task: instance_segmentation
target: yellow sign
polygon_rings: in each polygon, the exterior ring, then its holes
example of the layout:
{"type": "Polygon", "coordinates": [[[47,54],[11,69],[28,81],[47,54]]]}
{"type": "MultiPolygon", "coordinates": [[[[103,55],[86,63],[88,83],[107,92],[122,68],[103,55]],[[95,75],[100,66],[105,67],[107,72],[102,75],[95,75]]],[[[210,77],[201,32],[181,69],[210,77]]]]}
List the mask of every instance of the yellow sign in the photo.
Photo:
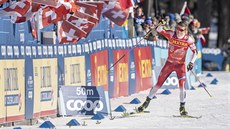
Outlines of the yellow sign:
{"type": "Polygon", "coordinates": [[[119,63],[118,68],[118,81],[121,82],[128,82],[128,64],[126,63],[119,63]]]}
{"type": "Polygon", "coordinates": [[[143,78],[152,77],[152,73],[151,62],[148,58],[147,60],[141,60],[141,77],[143,78]]]}
{"type": "Polygon", "coordinates": [[[97,69],[97,80],[96,78],[97,82],[96,80],[98,86],[102,86],[107,84],[107,73],[106,75],[107,72],[106,65],[100,65],[102,66],[98,66],[97,69]]]}

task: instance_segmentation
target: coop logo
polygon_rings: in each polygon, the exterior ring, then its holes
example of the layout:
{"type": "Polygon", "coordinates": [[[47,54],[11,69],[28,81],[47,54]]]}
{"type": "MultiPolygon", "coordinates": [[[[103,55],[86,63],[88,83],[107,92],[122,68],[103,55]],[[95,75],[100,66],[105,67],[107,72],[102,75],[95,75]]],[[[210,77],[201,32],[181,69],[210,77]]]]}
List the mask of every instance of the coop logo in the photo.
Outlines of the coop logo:
{"type": "Polygon", "coordinates": [[[94,113],[99,112],[97,111],[102,111],[104,107],[103,102],[101,100],[97,100],[93,102],[94,101],[89,100],[83,101],[85,100],[68,100],[66,104],[67,109],[70,111],[82,111],[80,110],[90,111],[94,110],[94,113]]]}
{"type": "Polygon", "coordinates": [[[203,48],[202,51],[203,54],[211,54],[216,55],[221,54],[221,50],[220,49],[208,48],[203,48]]]}
{"type": "Polygon", "coordinates": [[[178,85],[178,81],[177,77],[171,77],[167,78],[167,79],[164,83],[164,85],[169,86],[174,85],[172,86],[178,85]]]}

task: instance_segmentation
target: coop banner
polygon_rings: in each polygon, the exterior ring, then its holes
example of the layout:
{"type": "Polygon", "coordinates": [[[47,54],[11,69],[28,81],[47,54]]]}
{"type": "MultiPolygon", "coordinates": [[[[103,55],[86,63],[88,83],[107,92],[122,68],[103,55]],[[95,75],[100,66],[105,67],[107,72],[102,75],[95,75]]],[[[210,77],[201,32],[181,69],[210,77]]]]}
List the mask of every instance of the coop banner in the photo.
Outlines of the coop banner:
{"type": "Polygon", "coordinates": [[[104,51],[100,51],[90,55],[91,68],[92,76],[92,85],[99,86],[104,86],[104,90],[107,91],[108,91],[108,50],[102,50],[104,51]]]}
{"type": "Polygon", "coordinates": [[[129,72],[129,67],[128,69],[129,63],[129,50],[115,50],[113,51],[114,59],[114,63],[116,63],[116,65],[114,67],[114,97],[125,96],[129,95],[128,94],[129,88],[128,90],[129,72]]]}
{"type": "Polygon", "coordinates": [[[143,47],[139,48],[134,48],[134,54],[136,70],[136,92],[137,92],[148,89],[148,88],[152,87],[153,82],[152,81],[152,59],[151,48],[149,47],[143,47]]]}
{"type": "Polygon", "coordinates": [[[222,70],[222,68],[224,60],[224,56],[221,49],[217,48],[216,49],[214,48],[203,48],[202,51],[202,59],[203,65],[206,69],[211,70],[222,70]]]}
{"type": "Polygon", "coordinates": [[[60,92],[60,99],[61,97],[62,101],[60,101],[63,108],[60,108],[61,113],[59,114],[64,115],[95,115],[93,114],[101,113],[107,115],[109,114],[109,111],[108,94],[105,94],[104,87],[102,86],[62,86],[60,92]]]}

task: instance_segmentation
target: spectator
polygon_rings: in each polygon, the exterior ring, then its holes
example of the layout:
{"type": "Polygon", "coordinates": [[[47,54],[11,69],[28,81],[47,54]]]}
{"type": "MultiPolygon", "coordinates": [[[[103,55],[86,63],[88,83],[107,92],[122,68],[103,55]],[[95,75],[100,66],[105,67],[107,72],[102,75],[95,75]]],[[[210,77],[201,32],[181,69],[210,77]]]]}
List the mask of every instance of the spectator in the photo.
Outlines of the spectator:
{"type": "Polygon", "coordinates": [[[155,29],[156,25],[157,27],[157,22],[155,17],[154,20],[154,25],[153,23],[153,19],[150,17],[148,17],[148,19],[147,17],[143,26],[144,30],[144,35],[146,35],[145,39],[149,40],[150,41],[154,41],[158,40],[158,35],[155,29]],[[151,31],[148,35],[146,34],[150,31],[151,31]]]}
{"type": "Polygon", "coordinates": [[[137,34],[137,36],[144,36],[144,34],[143,31],[144,33],[143,26],[143,25],[145,21],[145,15],[143,13],[143,9],[141,7],[137,7],[135,12],[134,15],[134,24],[135,30],[137,34]]]}

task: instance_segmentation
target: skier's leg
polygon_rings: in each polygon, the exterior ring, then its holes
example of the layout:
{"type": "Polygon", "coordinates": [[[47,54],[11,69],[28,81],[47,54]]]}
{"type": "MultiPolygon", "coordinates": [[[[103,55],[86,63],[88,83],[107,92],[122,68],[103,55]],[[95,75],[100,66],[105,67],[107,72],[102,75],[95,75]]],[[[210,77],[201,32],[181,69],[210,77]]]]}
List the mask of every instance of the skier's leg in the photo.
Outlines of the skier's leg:
{"type": "Polygon", "coordinates": [[[185,109],[185,104],[186,92],[185,88],[186,76],[184,65],[183,66],[182,64],[181,69],[177,69],[176,71],[178,78],[179,82],[180,96],[179,94],[180,102],[180,106],[179,110],[181,115],[187,115],[188,113],[185,109]]]}
{"type": "Polygon", "coordinates": [[[172,67],[172,63],[168,62],[166,62],[166,63],[162,69],[159,75],[158,80],[155,86],[152,87],[149,93],[149,94],[146,99],[144,103],[139,107],[138,106],[138,111],[141,112],[148,107],[149,104],[151,100],[156,94],[156,93],[161,86],[162,86],[164,82],[170,74],[172,71],[173,70],[169,68],[172,67]]]}

